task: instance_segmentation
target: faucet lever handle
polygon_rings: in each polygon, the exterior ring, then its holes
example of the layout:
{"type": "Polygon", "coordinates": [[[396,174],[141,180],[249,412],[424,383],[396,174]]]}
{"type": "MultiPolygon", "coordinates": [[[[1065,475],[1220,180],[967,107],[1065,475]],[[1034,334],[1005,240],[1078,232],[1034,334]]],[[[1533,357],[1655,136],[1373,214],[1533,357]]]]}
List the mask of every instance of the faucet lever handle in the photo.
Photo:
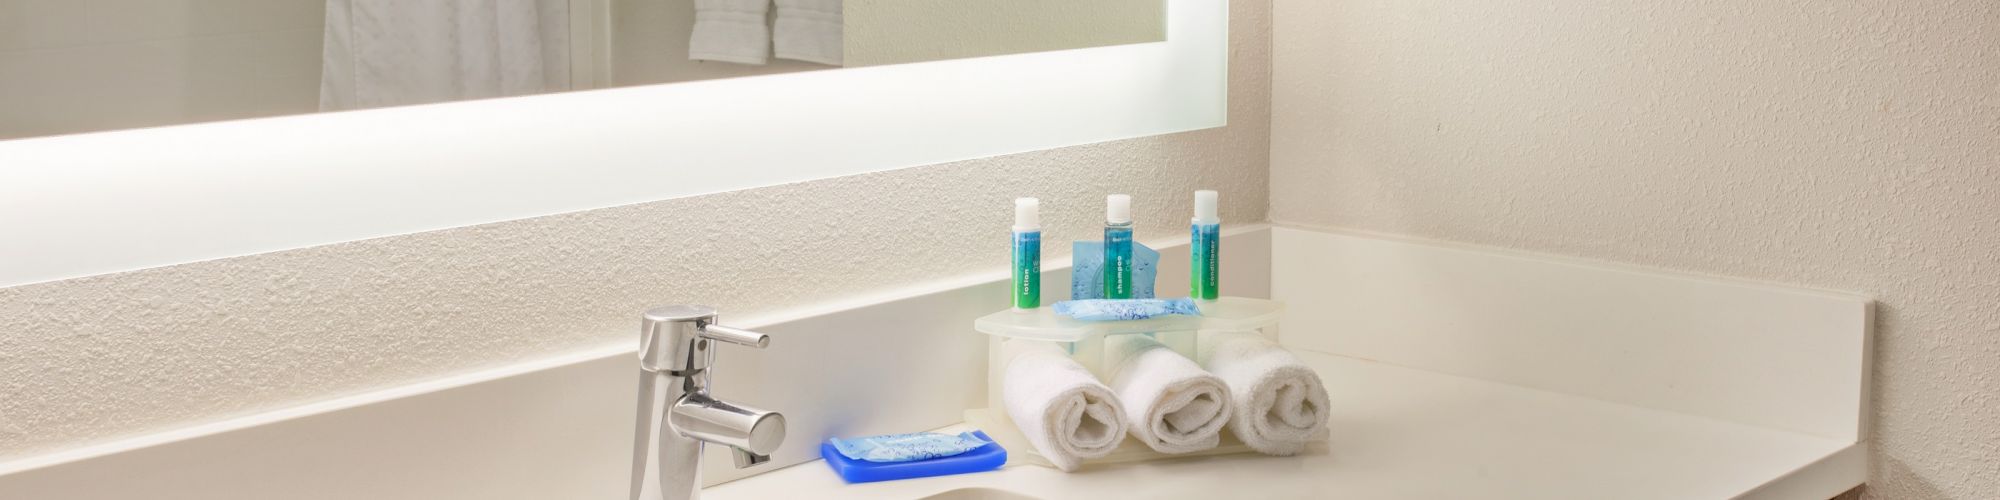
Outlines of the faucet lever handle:
{"type": "Polygon", "coordinates": [[[702,326],[697,335],[701,338],[758,348],[764,348],[768,346],[769,336],[765,334],[711,323],[702,326]]]}

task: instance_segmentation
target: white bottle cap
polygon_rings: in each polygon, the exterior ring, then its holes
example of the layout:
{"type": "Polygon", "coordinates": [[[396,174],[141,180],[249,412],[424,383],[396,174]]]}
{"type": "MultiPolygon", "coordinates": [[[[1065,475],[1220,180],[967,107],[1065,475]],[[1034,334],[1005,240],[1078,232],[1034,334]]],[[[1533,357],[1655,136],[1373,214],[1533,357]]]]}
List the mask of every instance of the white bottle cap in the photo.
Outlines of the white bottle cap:
{"type": "Polygon", "coordinates": [[[1220,224],[1218,213],[1218,192],[1211,190],[1197,190],[1195,194],[1195,210],[1193,222],[1197,224],[1220,224]]]}
{"type": "Polygon", "coordinates": [[[1109,223],[1118,223],[1120,224],[1132,222],[1131,209],[1131,199],[1130,195],[1120,194],[1112,194],[1107,197],[1106,221],[1109,223]]]}
{"type": "Polygon", "coordinates": [[[1041,227],[1039,216],[1039,199],[1030,197],[1015,199],[1015,220],[1013,230],[1017,232],[1038,231],[1041,227]]]}

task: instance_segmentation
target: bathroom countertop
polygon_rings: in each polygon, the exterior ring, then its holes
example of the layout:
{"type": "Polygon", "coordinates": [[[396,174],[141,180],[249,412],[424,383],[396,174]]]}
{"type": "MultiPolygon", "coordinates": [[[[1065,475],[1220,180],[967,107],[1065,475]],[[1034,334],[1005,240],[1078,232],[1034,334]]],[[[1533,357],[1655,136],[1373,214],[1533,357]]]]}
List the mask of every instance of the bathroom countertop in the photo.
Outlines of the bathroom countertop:
{"type": "Polygon", "coordinates": [[[1585,498],[1664,499],[1737,498],[1828,498],[1818,491],[1836,486],[1857,465],[1861,445],[1825,438],[1324,354],[1300,353],[1322,376],[1332,397],[1331,439],[1324,447],[1294,458],[1243,454],[1088,467],[1074,474],[1032,465],[1012,465],[993,472],[852,485],[845,484],[819,460],[708,488],[704,495],[711,500],[779,498],[919,498],[950,492],[947,498],[1011,498],[992,489],[1043,499],[1256,497],[1261,498],[1476,498],[1501,499],[1585,498]]]}

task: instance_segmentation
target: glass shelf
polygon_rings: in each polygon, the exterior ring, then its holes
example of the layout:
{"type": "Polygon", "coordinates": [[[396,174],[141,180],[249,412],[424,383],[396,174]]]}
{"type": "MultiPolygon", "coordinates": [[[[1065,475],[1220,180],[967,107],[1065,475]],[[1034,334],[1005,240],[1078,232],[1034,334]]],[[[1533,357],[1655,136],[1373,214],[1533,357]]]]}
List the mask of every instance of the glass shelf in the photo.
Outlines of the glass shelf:
{"type": "Polygon", "coordinates": [[[1251,331],[1275,325],[1282,315],[1284,304],[1278,301],[1240,297],[1222,297],[1215,300],[1198,302],[1203,316],[1174,315],[1140,320],[1118,321],[1081,321],[1057,314],[1050,306],[1026,310],[1005,310],[976,319],[973,324],[977,331],[995,336],[1058,342],[1076,342],[1110,334],[1218,330],[1251,331]]]}

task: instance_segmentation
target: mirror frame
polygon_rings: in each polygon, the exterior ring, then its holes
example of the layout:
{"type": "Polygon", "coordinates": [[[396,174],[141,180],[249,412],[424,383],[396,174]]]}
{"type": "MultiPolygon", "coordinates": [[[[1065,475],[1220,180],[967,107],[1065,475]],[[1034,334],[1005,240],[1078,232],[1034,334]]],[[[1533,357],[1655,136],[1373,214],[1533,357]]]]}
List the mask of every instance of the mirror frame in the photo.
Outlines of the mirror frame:
{"type": "Polygon", "coordinates": [[[902,168],[1226,125],[1228,0],[1167,0],[1168,40],[1164,42],[440,104],[0,141],[0,287],[13,286],[902,168]]]}

